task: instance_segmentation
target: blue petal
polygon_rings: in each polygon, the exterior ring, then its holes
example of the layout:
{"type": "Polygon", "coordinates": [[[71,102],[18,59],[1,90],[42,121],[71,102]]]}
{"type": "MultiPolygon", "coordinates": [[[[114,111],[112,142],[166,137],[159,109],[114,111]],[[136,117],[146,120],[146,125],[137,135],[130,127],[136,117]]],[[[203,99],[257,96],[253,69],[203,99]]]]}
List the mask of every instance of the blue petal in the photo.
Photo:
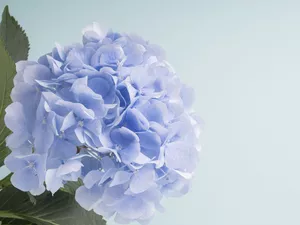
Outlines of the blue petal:
{"type": "Polygon", "coordinates": [[[39,100],[41,95],[40,91],[35,88],[35,87],[28,84],[21,82],[23,83],[19,83],[12,89],[11,96],[12,100],[15,102],[20,102],[23,106],[27,106],[23,108],[23,112],[26,118],[27,124],[27,128],[30,132],[32,129],[33,124],[34,126],[35,116],[35,112],[37,108],[39,100]]]}
{"type": "Polygon", "coordinates": [[[51,81],[47,80],[36,80],[36,82],[38,85],[37,90],[41,89],[45,90],[54,91],[54,93],[59,85],[60,87],[60,84],[55,81],[49,80],[51,81]]]}
{"type": "Polygon", "coordinates": [[[144,213],[138,220],[141,225],[145,225],[149,224],[150,220],[153,218],[156,211],[155,204],[154,205],[152,201],[145,203],[144,207],[145,207],[144,213]]]}
{"type": "Polygon", "coordinates": [[[73,126],[77,123],[77,122],[74,116],[73,112],[71,112],[64,118],[63,123],[60,129],[60,131],[64,131],[73,126]]]}
{"type": "Polygon", "coordinates": [[[168,140],[172,141],[172,139],[180,138],[186,136],[193,128],[189,120],[189,118],[183,118],[182,116],[181,120],[169,124],[168,129],[169,129],[168,140]]]}
{"type": "Polygon", "coordinates": [[[160,138],[155,132],[147,131],[143,131],[141,132],[137,132],[137,134],[139,138],[141,147],[148,149],[155,149],[160,148],[161,144],[161,142],[160,138]]]}
{"type": "Polygon", "coordinates": [[[107,156],[105,157],[103,157],[101,161],[101,168],[105,170],[105,171],[109,169],[117,167],[115,165],[115,164],[114,160],[111,160],[113,159],[107,156]]]}
{"type": "Polygon", "coordinates": [[[194,102],[195,98],[195,92],[193,88],[189,87],[188,87],[185,85],[183,85],[181,89],[180,95],[182,99],[184,106],[188,109],[190,109],[192,106],[194,102]]]}
{"type": "Polygon", "coordinates": [[[6,166],[11,172],[15,172],[23,169],[28,166],[28,164],[26,160],[22,157],[17,157],[11,154],[10,155],[6,157],[5,161],[4,161],[6,166]]]}
{"type": "Polygon", "coordinates": [[[143,168],[137,172],[136,172],[132,178],[130,185],[130,190],[134,193],[141,193],[147,190],[152,187],[155,183],[155,173],[153,169],[151,168],[145,167],[143,168]]]}
{"type": "Polygon", "coordinates": [[[195,170],[198,160],[198,152],[194,147],[182,142],[172,142],[174,143],[169,143],[166,148],[165,154],[165,158],[166,166],[173,169],[177,169],[183,172],[192,172],[195,170]]]}
{"type": "Polygon", "coordinates": [[[104,203],[110,206],[112,206],[120,201],[124,195],[124,187],[121,186],[123,185],[117,185],[119,186],[107,187],[106,188],[104,191],[102,199],[104,203]]]}
{"type": "Polygon", "coordinates": [[[24,192],[30,191],[39,187],[39,179],[35,172],[33,168],[25,167],[25,168],[14,173],[11,178],[12,185],[24,192]]]}
{"type": "Polygon", "coordinates": [[[110,183],[110,187],[126,183],[129,181],[132,175],[131,173],[124,171],[118,171],[114,176],[112,182],[110,183]]]}
{"type": "Polygon", "coordinates": [[[124,64],[124,65],[129,66],[138,65],[142,63],[143,61],[143,57],[144,53],[146,50],[142,45],[136,44],[128,44],[130,45],[126,45],[124,49],[126,56],[126,60],[124,64]]]}
{"type": "Polygon", "coordinates": [[[139,153],[138,157],[133,161],[136,163],[142,165],[147,164],[151,162],[151,159],[144,155],[145,154],[139,153]]]}
{"type": "Polygon", "coordinates": [[[95,116],[93,111],[90,109],[88,109],[81,104],[62,100],[58,96],[53,93],[47,92],[42,92],[43,96],[50,108],[51,109],[61,116],[66,116],[71,110],[77,116],[82,119],[94,119],[95,116]]]}
{"type": "Polygon", "coordinates": [[[6,139],[6,143],[8,147],[12,150],[15,150],[21,148],[28,143],[28,141],[30,138],[29,134],[17,132],[18,133],[13,133],[9,135],[6,139]]]}
{"type": "Polygon", "coordinates": [[[6,144],[10,149],[14,155],[20,155],[22,156],[27,155],[32,153],[32,148],[33,148],[31,140],[27,140],[21,145],[18,144],[16,148],[16,140],[20,140],[20,138],[19,136],[15,136],[15,134],[12,134],[6,138],[6,144]],[[13,136],[15,137],[12,137],[13,136]]]}
{"type": "Polygon", "coordinates": [[[68,160],[68,161],[61,165],[57,170],[57,176],[62,176],[70,173],[79,171],[83,165],[80,161],[74,160],[68,160]]]}
{"type": "Polygon", "coordinates": [[[117,152],[120,156],[122,160],[122,162],[126,164],[131,164],[129,163],[134,162],[139,155],[140,153],[140,147],[139,143],[135,142],[129,145],[125,148],[122,149],[117,152]]]}
{"type": "Polygon", "coordinates": [[[61,75],[64,72],[61,69],[61,68],[63,64],[63,63],[59,61],[48,55],[46,57],[47,61],[48,59],[48,64],[51,70],[51,72],[57,76],[61,75]]]}
{"type": "Polygon", "coordinates": [[[57,170],[55,169],[49,169],[48,171],[47,169],[45,180],[48,192],[49,191],[51,191],[52,194],[56,193],[62,186],[63,188],[63,182],[61,178],[57,176],[57,170]]]}
{"type": "Polygon", "coordinates": [[[147,46],[147,50],[148,54],[153,55],[154,55],[160,60],[164,60],[166,58],[166,54],[164,50],[165,49],[163,49],[159,46],[154,44],[150,44],[148,45],[147,46]]]}
{"type": "Polygon", "coordinates": [[[103,184],[104,183],[109,179],[113,177],[117,171],[117,169],[113,168],[112,168],[108,169],[108,170],[104,172],[103,176],[100,181],[99,184],[103,184]]]}
{"type": "Polygon", "coordinates": [[[38,63],[31,61],[27,61],[21,60],[16,63],[16,70],[17,74],[15,75],[14,80],[13,79],[14,85],[15,85],[21,82],[24,82],[24,78],[23,75],[25,68],[31,65],[34,65],[38,63]]]}
{"type": "Polygon", "coordinates": [[[141,66],[137,66],[132,69],[130,76],[131,82],[132,80],[132,85],[138,89],[139,90],[143,90],[141,89],[147,85],[148,85],[154,81],[155,77],[151,76],[149,76],[147,69],[147,68],[141,66]]]}
{"type": "Polygon", "coordinates": [[[41,185],[37,188],[35,189],[33,189],[29,192],[33,195],[36,196],[40,195],[45,192],[46,189],[43,183],[42,185],[41,185]]]}
{"type": "Polygon", "coordinates": [[[162,192],[165,196],[170,197],[179,197],[185,194],[189,191],[191,183],[190,180],[187,180],[183,178],[178,178],[180,179],[177,179],[173,182],[166,185],[162,188],[162,192]]]}
{"type": "Polygon", "coordinates": [[[93,91],[99,95],[101,95],[103,99],[105,104],[110,104],[114,102],[115,98],[115,85],[111,75],[103,73],[104,74],[99,74],[96,76],[90,77],[88,81],[88,87],[90,87],[93,91]]]}
{"type": "Polygon", "coordinates": [[[144,213],[145,211],[145,204],[142,199],[132,196],[127,196],[121,201],[117,207],[117,211],[120,216],[126,219],[132,220],[140,218],[144,213]]]}
{"type": "Polygon", "coordinates": [[[78,179],[81,175],[81,170],[79,170],[75,172],[72,172],[68,174],[63,175],[62,178],[64,181],[78,181],[78,179]]]}
{"type": "Polygon", "coordinates": [[[134,109],[129,109],[126,111],[126,115],[125,119],[126,127],[133,131],[137,131],[148,130],[149,128],[149,123],[148,121],[141,112],[136,109],[132,108],[134,109]]]}
{"type": "Polygon", "coordinates": [[[84,129],[82,127],[78,127],[74,130],[76,135],[76,136],[78,139],[80,143],[84,143],[85,142],[84,135],[84,129]]]}
{"type": "Polygon", "coordinates": [[[103,202],[99,204],[94,208],[94,212],[99,215],[103,216],[104,218],[108,219],[115,214],[115,212],[114,208],[107,205],[106,206],[103,202]]]}
{"type": "Polygon", "coordinates": [[[98,69],[99,68],[102,66],[117,66],[117,63],[122,61],[123,60],[125,56],[122,48],[120,47],[122,46],[112,44],[108,44],[106,45],[102,45],[96,52],[91,59],[91,64],[93,67],[98,69]]]}
{"type": "MultiPolygon", "coordinates": [[[[46,122],[47,124],[50,128],[54,134],[54,135],[59,136],[59,135],[61,132],[59,130],[58,121],[59,116],[52,111],[51,110],[48,114],[47,119],[46,117],[46,122]]],[[[44,123],[44,120],[41,120],[43,121],[39,121],[42,123],[44,123]]],[[[38,120],[37,122],[39,122],[38,120]]]]}
{"type": "Polygon", "coordinates": [[[155,122],[150,122],[150,130],[156,133],[160,137],[161,141],[161,143],[164,143],[168,135],[168,129],[160,124],[155,122]]]}
{"type": "Polygon", "coordinates": [[[43,92],[42,95],[44,99],[48,104],[50,108],[54,108],[55,107],[55,103],[59,100],[61,99],[58,96],[51,92],[43,92]]]}
{"type": "Polygon", "coordinates": [[[94,208],[99,202],[100,201],[103,194],[103,187],[98,186],[94,185],[91,189],[89,189],[84,186],[79,187],[76,191],[75,198],[77,202],[78,202],[80,206],[89,211],[90,210],[94,208]]]}
{"type": "Polygon", "coordinates": [[[163,195],[160,190],[154,187],[155,188],[151,188],[144,192],[138,195],[146,202],[153,202],[157,204],[162,200],[163,196],[163,195]]]}
{"type": "Polygon", "coordinates": [[[121,128],[117,128],[113,130],[110,134],[111,139],[114,143],[119,145],[123,147],[126,147],[130,145],[130,144],[138,141],[138,138],[136,134],[128,129],[129,128],[122,127],[121,128]]]}
{"type": "Polygon", "coordinates": [[[133,221],[131,220],[133,219],[129,219],[120,215],[121,214],[117,213],[114,219],[115,222],[119,224],[128,224],[133,221]]]}
{"type": "Polygon", "coordinates": [[[49,151],[49,157],[56,158],[64,159],[68,159],[76,155],[77,150],[76,146],[67,141],[64,140],[60,138],[56,138],[54,142],[49,151]]]}
{"type": "Polygon", "coordinates": [[[25,136],[27,132],[27,127],[26,120],[25,116],[23,112],[23,106],[22,104],[18,102],[15,102],[11,104],[6,108],[6,114],[4,119],[7,127],[14,132],[25,132],[25,136]]]}
{"type": "Polygon", "coordinates": [[[81,103],[86,107],[90,109],[93,109],[97,116],[101,117],[105,116],[106,112],[103,99],[102,96],[96,93],[91,89],[87,86],[87,77],[82,77],[84,78],[77,79],[73,84],[71,88],[71,90],[74,94],[76,100],[81,103]]]}
{"type": "Polygon", "coordinates": [[[100,160],[96,159],[97,158],[86,156],[88,157],[83,157],[81,161],[83,163],[84,167],[82,169],[82,175],[85,176],[91,171],[96,170],[97,170],[102,167],[101,166],[100,160]]]}
{"type": "Polygon", "coordinates": [[[99,24],[95,22],[85,28],[83,31],[83,43],[85,44],[89,42],[95,42],[97,43],[103,39],[105,38],[106,32],[102,31],[99,24]]]}
{"type": "Polygon", "coordinates": [[[101,144],[99,137],[88,130],[86,129],[84,129],[84,142],[85,142],[87,146],[91,147],[93,149],[99,148],[97,147],[102,145],[101,144]]]}
{"type": "Polygon", "coordinates": [[[100,120],[89,120],[85,122],[84,125],[85,128],[88,129],[88,130],[96,135],[100,135],[102,131],[102,125],[100,120]]]}
{"type": "Polygon", "coordinates": [[[52,75],[53,76],[50,71],[46,66],[39,64],[35,64],[33,65],[27,66],[24,70],[23,74],[24,82],[31,85],[35,85],[36,84],[36,80],[46,80],[51,79],[52,75]]]}
{"type": "Polygon", "coordinates": [[[72,83],[76,80],[77,80],[78,77],[74,74],[72,73],[66,73],[62,75],[57,78],[56,80],[59,82],[66,81],[64,82],[72,83]]]}
{"type": "Polygon", "coordinates": [[[65,52],[65,48],[59,44],[57,43],[55,43],[55,47],[56,46],[52,51],[52,54],[54,58],[60,60],[60,61],[64,61],[66,57],[65,52]]]}
{"type": "Polygon", "coordinates": [[[119,95],[120,100],[122,104],[119,104],[123,106],[121,107],[126,107],[133,102],[135,97],[137,93],[137,91],[126,79],[125,81],[119,84],[118,84],[117,88],[119,95]]]}
{"type": "Polygon", "coordinates": [[[93,170],[91,171],[84,177],[83,182],[86,188],[87,187],[89,189],[93,187],[96,183],[100,181],[103,176],[104,173],[98,170],[93,170]]]}
{"type": "Polygon", "coordinates": [[[52,129],[46,124],[41,124],[43,123],[36,125],[33,133],[34,141],[34,147],[37,153],[44,153],[48,151],[52,144],[54,140],[54,135],[52,129]]]}
{"type": "Polygon", "coordinates": [[[68,52],[67,58],[66,59],[65,64],[63,67],[64,72],[70,72],[75,73],[78,71],[79,71],[85,67],[84,58],[85,58],[84,53],[84,48],[83,50],[82,46],[79,45],[77,46],[76,46],[68,52]]]}
{"type": "Polygon", "coordinates": [[[184,107],[182,103],[180,102],[168,102],[167,105],[170,113],[169,118],[169,120],[173,120],[171,119],[176,118],[178,117],[184,113],[184,107]]]}
{"type": "Polygon", "coordinates": [[[95,114],[94,113],[91,109],[87,109],[86,107],[79,103],[75,103],[62,100],[58,100],[56,103],[56,105],[62,107],[66,114],[71,111],[73,111],[75,115],[82,119],[93,119],[95,118],[95,114]]]}
{"type": "Polygon", "coordinates": [[[150,121],[153,121],[162,124],[166,122],[166,118],[168,114],[168,110],[165,104],[162,102],[158,100],[152,99],[145,104],[141,106],[138,107],[138,108],[145,117],[150,121]]]}

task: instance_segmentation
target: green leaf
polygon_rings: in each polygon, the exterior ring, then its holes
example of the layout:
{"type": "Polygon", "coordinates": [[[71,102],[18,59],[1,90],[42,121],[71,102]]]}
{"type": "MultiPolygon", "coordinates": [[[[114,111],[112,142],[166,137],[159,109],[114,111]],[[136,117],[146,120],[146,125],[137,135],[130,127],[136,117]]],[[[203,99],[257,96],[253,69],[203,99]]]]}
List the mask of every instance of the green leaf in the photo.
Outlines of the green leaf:
{"type": "Polygon", "coordinates": [[[10,15],[9,10],[7,5],[4,9],[2,16],[2,21],[0,25],[0,36],[1,38],[4,42],[6,50],[8,51],[14,62],[17,62],[21,60],[25,60],[28,58],[29,46],[29,41],[27,36],[22,28],[18,23],[14,17],[10,15]]]}
{"type": "Polygon", "coordinates": [[[18,23],[14,17],[10,15],[9,10],[7,5],[4,9],[2,16],[2,20],[0,24],[0,167],[3,166],[5,157],[10,153],[10,150],[6,147],[5,142],[6,137],[12,132],[6,127],[4,122],[5,108],[11,103],[10,94],[13,87],[13,78],[16,73],[15,68],[15,62],[21,60],[25,60],[28,58],[29,44],[28,38],[22,28],[18,23]]]}
{"type": "Polygon", "coordinates": [[[36,225],[36,224],[28,222],[29,221],[14,219],[2,219],[4,220],[0,221],[0,225],[36,225]]]}
{"type": "Polygon", "coordinates": [[[8,147],[5,146],[5,142],[3,145],[4,146],[0,146],[0,167],[4,165],[4,161],[5,159],[10,153],[11,152],[8,147]]]}
{"type": "Polygon", "coordinates": [[[11,181],[10,181],[12,174],[11,172],[10,174],[6,176],[6,177],[1,180],[0,181],[0,190],[1,190],[9,186],[11,186],[11,181]]]}
{"type": "Polygon", "coordinates": [[[10,130],[6,127],[4,122],[5,108],[11,103],[10,94],[13,87],[13,78],[16,73],[15,68],[15,64],[10,57],[5,48],[4,45],[0,39],[0,166],[4,165],[3,164],[4,158],[9,154],[10,150],[6,147],[5,142],[5,138],[10,134],[10,130]]]}
{"type": "Polygon", "coordinates": [[[12,220],[18,221],[18,223],[14,222],[9,224],[27,225],[30,223],[38,225],[106,225],[106,221],[100,216],[91,211],[89,212],[80,207],[75,200],[73,195],[60,191],[53,196],[48,192],[36,197],[36,205],[33,205],[29,200],[27,193],[22,192],[11,186],[0,191],[0,221],[7,223],[12,220]],[[23,219],[25,223],[20,223],[23,219]]]}
{"type": "Polygon", "coordinates": [[[61,187],[61,191],[63,191],[73,195],[75,195],[75,193],[77,189],[78,188],[83,185],[83,181],[80,179],[77,181],[70,181],[63,185],[65,186],[62,189],[61,187]]]}

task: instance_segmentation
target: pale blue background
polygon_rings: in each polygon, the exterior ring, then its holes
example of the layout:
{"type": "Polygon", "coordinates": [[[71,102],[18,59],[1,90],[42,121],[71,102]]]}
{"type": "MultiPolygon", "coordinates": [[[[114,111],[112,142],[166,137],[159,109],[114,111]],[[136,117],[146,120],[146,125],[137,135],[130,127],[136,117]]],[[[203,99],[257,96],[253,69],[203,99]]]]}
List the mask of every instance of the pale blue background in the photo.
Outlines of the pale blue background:
{"type": "Polygon", "coordinates": [[[206,122],[206,128],[202,138],[203,148],[201,159],[192,192],[182,198],[163,201],[168,211],[164,214],[158,214],[151,224],[156,225],[300,225],[300,219],[300,84],[300,2],[285,0],[204,0],[191,1],[185,0],[152,1],[80,0],[82,1],[1,0],[0,7],[9,4],[13,15],[17,18],[28,33],[31,43],[30,59],[35,59],[40,55],[50,50],[56,41],[62,44],[81,41],[81,28],[94,21],[98,21],[105,27],[111,27],[119,31],[136,32],[155,43],[161,44],[167,51],[169,60],[176,69],[182,80],[195,87],[197,95],[195,108],[206,122]]]}

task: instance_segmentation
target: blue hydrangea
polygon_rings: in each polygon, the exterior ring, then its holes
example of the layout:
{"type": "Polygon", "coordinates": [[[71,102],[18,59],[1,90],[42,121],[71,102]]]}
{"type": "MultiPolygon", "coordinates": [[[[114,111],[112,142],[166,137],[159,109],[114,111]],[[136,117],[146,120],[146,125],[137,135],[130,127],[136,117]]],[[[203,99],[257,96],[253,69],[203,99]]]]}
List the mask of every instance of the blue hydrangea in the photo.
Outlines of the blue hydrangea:
{"type": "Polygon", "coordinates": [[[157,210],[162,211],[161,200],[163,196],[181,196],[189,191],[191,181],[197,165],[199,148],[198,143],[201,122],[192,109],[195,91],[182,83],[166,59],[164,52],[159,46],[151,44],[138,36],[111,32],[104,32],[94,23],[83,31],[83,44],[76,44],[64,47],[57,44],[52,52],[41,57],[38,62],[24,61],[17,62],[17,74],[14,79],[14,87],[11,94],[13,103],[6,108],[5,124],[13,132],[7,139],[7,145],[13,152],[5,159],[5,166],[14,173],[11,179],[13,185],[23,191],[28,191],[35,195],[41,194],[47,189],[54,194],[69,181],[82,180],[84,184],[77,189],[75,197],[78,203],[87,210],[92,210],[106,218],[114,216],[115,221],[122,224],[136,221],[147,225],[157,210]]]}

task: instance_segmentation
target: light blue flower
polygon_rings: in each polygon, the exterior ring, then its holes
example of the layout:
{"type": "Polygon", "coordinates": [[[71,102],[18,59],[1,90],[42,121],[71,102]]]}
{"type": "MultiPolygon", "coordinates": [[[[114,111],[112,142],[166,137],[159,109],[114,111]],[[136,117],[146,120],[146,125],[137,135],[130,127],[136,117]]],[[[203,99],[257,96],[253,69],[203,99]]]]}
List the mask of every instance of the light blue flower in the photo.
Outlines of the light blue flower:
{"type": "Polygon", "coordinates": [[[5,160],[5,164],[10,171],[13,172],[11,179],[12,184],[19,189],[26,192],[28,191],[32,191],[34,192],[44,186],[43,184],[45,175],[45,161],[44,156],[37,154],[33,154],[25,156],[19,156],[9,155],[5,160]]]}
{"type": "Polygon", "coordinates": [[[81,168],[83,165],[80,161],[72,159],[69,159],[71,160],[56,162],[60,165],[56,168],[51,169],[49,168],[46,173],[45,181],[47,188],[47,190],[51,191],[53,194],[57,191],[62,187],[63,187],[64,181],[77,181],[81,174],[81,168]]]}
{"type": "Polygon", "coordinates": [[[13,185],[23,191],[28,191],[36,195],[44,192],[45,188],[53,194],[70,181],[83,180],[83,185],[76,190],[75,200],[86,210],[91,210],[107,218],[113,217],[117,223],[128,223],[135,221],[147,225],[157,211],[164,212],[160,203],[163,196],[177,197],[188,193],[193,175],[196,170],[200,148],[198,143],[202,122],[193,112],[194,93],[193,89],[181,83],[174,70],[166,60],[164,51],[158,46],[150,43],[139,36],[103,31],[95,23],[85,29],[83,35],[83,44],[75,44],[67,46],[56,45],[51,52],[39,58],[38,62],[22,61],[17,63],[17,74],[14,79],[14,87],[11,94],[13,103],[6,108],[5,124],[12,132],[5,141],[12,152],[5,160],[6,166],[13,172],[12,181],[13,185]]]}
{"type": "Polygon", "coordinates": [[[110,137],[112,144],[111,148],[115,149],[117,154],[120,155],[121,161],[125,163],[125,164],[129,164],[135,160],[139,154],[140,150],[139,138],[138,137],[135,133],[124,127],[120,127],[122,128],[117,128],[113,129],[110,133],[110,137]]]}

